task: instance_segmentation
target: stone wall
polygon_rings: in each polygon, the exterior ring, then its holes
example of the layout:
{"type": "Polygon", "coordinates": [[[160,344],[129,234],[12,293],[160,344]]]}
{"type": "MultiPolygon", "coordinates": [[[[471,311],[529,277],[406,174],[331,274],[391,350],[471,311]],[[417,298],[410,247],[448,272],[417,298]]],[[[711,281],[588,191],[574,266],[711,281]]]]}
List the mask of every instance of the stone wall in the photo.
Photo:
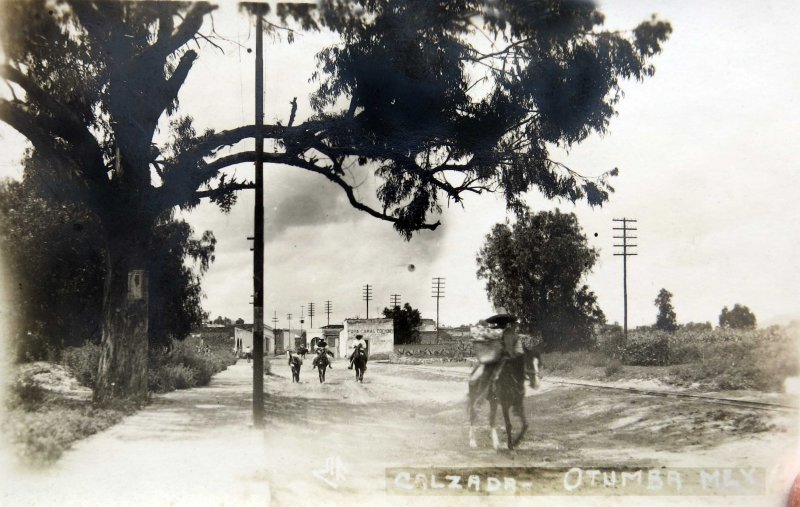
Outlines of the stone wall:
{"type": "Polygon", "coordinates": [[[427,358],[435,358],[464,359],[473,355],[472,344],[471,340],[454,340],[437,344],[423,344],[419,343],[394,346],[394,352],[395,356],[401,356],[427,358]]]}

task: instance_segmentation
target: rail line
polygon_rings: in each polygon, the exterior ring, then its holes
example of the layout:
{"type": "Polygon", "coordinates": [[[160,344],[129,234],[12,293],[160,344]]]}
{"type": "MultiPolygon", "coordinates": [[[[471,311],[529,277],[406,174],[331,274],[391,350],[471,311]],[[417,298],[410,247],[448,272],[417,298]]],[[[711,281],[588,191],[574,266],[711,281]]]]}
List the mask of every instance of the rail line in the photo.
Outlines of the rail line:
{"type": "MultiPolygon", "coordinates": [[[[800,407],[776,403],[722,397],[703,394],[688,393],[679,391],[666,391],[607,385],[560,379],[545,379],[551,383],[604,390],[615,392],[628,393],[637,395],[667,398],[679,398],[700,400],[709,403],[761,410],[778,411],[790,411],[797,412],[800,407]]],[[[416,369],[454,378],[462,379],[468,376],[467,372],[455,370],[448,371],[445,369],[421,365],[411,365],[391,363],[395,366],[416,369]]]]}

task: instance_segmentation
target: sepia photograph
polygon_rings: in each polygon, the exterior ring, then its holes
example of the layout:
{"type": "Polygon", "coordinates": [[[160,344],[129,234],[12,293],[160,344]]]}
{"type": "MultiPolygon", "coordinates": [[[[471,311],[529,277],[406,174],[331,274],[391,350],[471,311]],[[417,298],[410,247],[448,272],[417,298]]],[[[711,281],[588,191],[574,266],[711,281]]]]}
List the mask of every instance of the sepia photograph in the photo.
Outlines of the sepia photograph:
{"type": "Polygon", "coordinates": [[[800,192],[799,3],[789,0],[221,0],[0,0],[0,506],[430,506],[435,505],[800,506],[800,192]]]}

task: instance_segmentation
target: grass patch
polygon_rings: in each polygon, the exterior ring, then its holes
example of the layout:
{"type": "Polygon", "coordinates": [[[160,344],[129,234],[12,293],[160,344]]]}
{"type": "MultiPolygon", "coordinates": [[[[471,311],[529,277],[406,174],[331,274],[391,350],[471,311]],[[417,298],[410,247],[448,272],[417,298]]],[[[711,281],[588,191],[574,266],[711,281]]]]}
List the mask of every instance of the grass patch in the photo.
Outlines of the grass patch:
{"type": "Polygon", "coordinates": [[[87,390],[77,392],[68,390],[57,390],[53,388],[62,386],[42,386],[34,377],[34,373],[49,373],[54,370],[62,374],[62,379],[69,374],[65,371],[60,371],[58,365],[51,365],[50,369],[43,367],[28,369],[19,368],[15,379],[9,387],[3,419],[3,430],[15,447],[17,457],[21,463],[30,466],[46,465],[56,460],[76,441],[98,432],[115,424],[125,416],[136,410],[137,406],[132,404],[119,403],[102,408],[95,407],[90,400],[91,392],[87,390]]]}

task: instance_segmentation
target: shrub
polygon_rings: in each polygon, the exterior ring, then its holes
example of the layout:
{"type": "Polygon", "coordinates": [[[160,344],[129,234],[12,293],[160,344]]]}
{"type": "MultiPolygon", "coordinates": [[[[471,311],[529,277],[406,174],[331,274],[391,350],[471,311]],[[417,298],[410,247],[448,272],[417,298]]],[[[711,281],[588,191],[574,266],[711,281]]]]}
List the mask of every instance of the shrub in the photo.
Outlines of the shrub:
{"type": "Polygon", "coordinates": [[[152,392],[165,392],[177,389],[182,389],[206,385],[210,382],[213,375],[226,369],[228,365],[232,364],[236,361],[228,349],[201,349],[194,340],[188,339],[181,342],[172,342],[170,351],[151,351],[149,359],[148,386],[152,392]]]}
{"type": "Polygon", "coordinates": [[[629,365],[650,366],[659,366],[669,364],[669,334],[661,331],[652,330],[648,332],[640,332],[629,335],[629,338],[622,352],[622,362],[629,365]]]}
{"type": "Polygon", "coordinates": [[[197,381],[193,370],[181,364],[164,364],[155,370],[149,372],[148,379],[148,386],[151,392],[168,392],[177,389],[185,389],[197,386],[197,381]]]}
{"type": "Polygon", "coordinates": [[[620,359],[613,359],[605,366],[605,376],[609,377],[617,373],[621,370],[622,365],[620,359]]]}
{"type": "Polygon", "coordinates": [[[6,402],[9,409],[20,408],[26,411],[32,411],[37,409],[45,399],[45,390],[29,375],[24,375],[17,378],[10,386],[6,402]]]}
{"type": "Polygon", "coordinates": [[[622,357],[625,345],[625,339],[622,327],[618,325],[608,325],[603,327],[598,334],[595,349],[606,357],[614,359],[621,359],[622,357]]]}
{"type": "Polygon", "coordinates": [[[61,361],[75,378],[84,386],[92,388],[96,385],[101,351],[101,346],[91,343],[87,343],[79,347],[71,347],[64,350],[61,355],[61,361]]]}

